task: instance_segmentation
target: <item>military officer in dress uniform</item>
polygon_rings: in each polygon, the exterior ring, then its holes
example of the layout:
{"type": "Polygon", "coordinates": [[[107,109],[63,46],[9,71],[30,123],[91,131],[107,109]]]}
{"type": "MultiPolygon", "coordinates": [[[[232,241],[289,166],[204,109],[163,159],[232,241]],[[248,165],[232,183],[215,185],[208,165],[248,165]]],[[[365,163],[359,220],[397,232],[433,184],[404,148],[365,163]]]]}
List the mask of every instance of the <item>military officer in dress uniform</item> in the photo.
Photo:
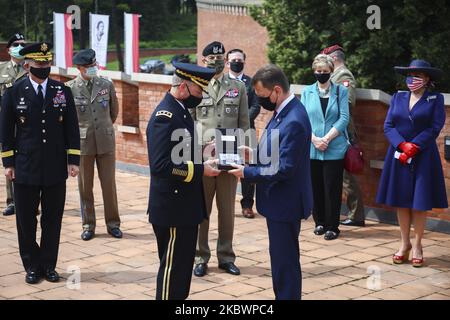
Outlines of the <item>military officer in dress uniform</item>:
{"type": "MultiPolygon", "coordinates": [[[[244,69],[246,62],[246,55],[243,50],[236,48],[227,52],[226,56],[227,66],[229,69],[229,77],[241,81],[245,84],[247,93],[248,100],[250,127],[251,129],[255,130],[255,120],[258,116],[260,112],[260,108],[256,94],[252,86],[252,78],[244,73],[244,69]]],[[[255,184],[249,183],[244,179],[240,179],[242,196],[241,203],[243,217],[251,219],[254,218],[255,214],[253,210],[255,191],[255,184]]],[[[256,135],[256,131],[252,132],[253,140],[248,142],[249,146],[254,140],[255,144],[251,148],[257,148],[256,144],[257,140],[256,135]]]]}
{"type": "Polygon", "coordinates": [[[7,89],[2,100],[2,108],[0,120],[2,137],[2,159],[6,177],[14,182],[14,195],[16,210],[16,221],[20,253],[24,267],[27,273],[25,279],[27,283],[38,283],[42,277],[51,282],[59,282],[59,276],[55,269],[57,261],[62,217],[64,210],[66,191],[66,180],[69,174],[73,177],[77,176],[79,170],[80,142],[78,122],[72,93],[64,84],[49,78],[52,58],[51,45],[45,42],[28,45],[19,52],[25,59],[24,66],[29,72],[29,76],[15,83],[11,88],[7,89]],[[36,242],[36,233],[37,225],[36,212],[40,202],[42,211],[40,223],[41,231],[40,246],[36,242]]]}
{"type": "MultiPolygon", "coordinates": [[[[6,47],[11,58],[10,61],[0,62],[0,101],[6,89],[12,86],[17,81],[24,77],[27,73],[22,65],[23,61],[23,57],[19,53],[21,49],[25,46],[25,39],[22,33],[15,33],[8,41],[6,47]]],[[[2,215],[6,216],[12,215],[15,213],[15,209],[13,197],[13,189],[11,180],[6,179],[6,191],[7,197],[6,202],[7,206],[4,210],[2,215]]]]}
{"type": "MultiPolygon", "coordinates": [[[[245,131],[249,130],[249,116],[247,96],[245,85],[240,81],[230,78],[228,74],[224,74],[225,54],[225,49],[222,43],[215,41],[206,46],[203,51],[203,62],[206,66],[215,70],[215,75],[208,86],[208,94],[204,93],[202,101],[197,108],[190,110],[194,120],[198,122],[198,126],[202,133],[200,138],[203,146],[210,144],[215,140],[215,129],[241,129],[245,131]]],[[[237,178],[224,172],[217,177],[204,177],[204,183],[206,207],[209,215],[211,214],[213,200],[215,195],[218,209],[218,224],[219,232],[217,244],[217,256],[220,268],[233,275],[239,275],[240,271],[234,263],[236,257],[232,247],[234,228],[235,203],[237,182],[237,178]]],[[[205,220],[200,226],[194,274],[201,277],[207,273],[207,267],[211,254],[208,242],[209,220],[205,220]]]]}
{"type": "Polygon", "coordinates": [[[81,238],[86,241],[92,239],[95,234],[96,221],[93,190],[94,176],[94,168],[96,164],[101,185],[104,204],[104,212],[108,233],[117,238],[121,238],[120,222],[115,177],[115,137],[113,125],[118,115],[118,102],[113,83],[106,79],[97,76],[97,65],[95,51],[91,49],[80,50],[74,57],[73,62],[81,73],[75,78],[65,84],[72,89],[79,121],[81,143],[80,173],[78,178],[83,228],[81,238]]]}
{"type": "MultiPolygon", "coordinates": [[[[365,218],[363,198],[358,182],[352,174],[344,170],[343,186],[343,190],[347,195],[347,206],[349,210],[347,219],[341,222],[342,225],[351,226],[365,226],[365,218]]],[[[350,116],[356,103],[356,82],[354,77],[350,70],[346,67],[344,49],[338,45],[334,45],[323,50],[322,53],[329,55],[333,60],[335,67],[335,69],[331,77],[331,82],[344,85],[348,90],[350,116]]],[[[353,119],[351,116],[348,128],[348,134],[351,141],[356,141],[357,135],[353,119]]]]}
{"type": "Polygon", "coordinates": [[[201,156],[201,147],[197,149],[194,137],[194,123],[188,110],[197,106],[202,100],[202,89],[206,88],[209,81],[214,75],[214,71],[191,64],[172,62],[176,68],[171,89],[156,108],[149,121],[146,133],[151,176],[148,213],[157,239],[160,266],[157,277],[156,300],[186,299],[189,294],[199,224],[207,217],[203,192],[202,176],[216,176],[221,172],[213,168],[214,164],[212,160],[203,164],[201,156]],[[196,157],[195,150],[200,151],[196,157]]]}

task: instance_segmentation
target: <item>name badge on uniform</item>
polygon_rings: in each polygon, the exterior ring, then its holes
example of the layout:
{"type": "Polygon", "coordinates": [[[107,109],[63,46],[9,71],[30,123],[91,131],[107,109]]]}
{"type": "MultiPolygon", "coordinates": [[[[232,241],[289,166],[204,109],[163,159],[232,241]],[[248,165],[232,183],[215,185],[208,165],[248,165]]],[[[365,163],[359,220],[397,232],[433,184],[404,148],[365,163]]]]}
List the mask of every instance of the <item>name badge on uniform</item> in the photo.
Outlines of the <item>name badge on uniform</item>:
{"type": "Polygon", "coordinates": [[[226,92],[225,96],[229,98],[235,98],[239,96],[239,90],[236,88],[232,88],[234,89],[230,89],[226,92]]]}

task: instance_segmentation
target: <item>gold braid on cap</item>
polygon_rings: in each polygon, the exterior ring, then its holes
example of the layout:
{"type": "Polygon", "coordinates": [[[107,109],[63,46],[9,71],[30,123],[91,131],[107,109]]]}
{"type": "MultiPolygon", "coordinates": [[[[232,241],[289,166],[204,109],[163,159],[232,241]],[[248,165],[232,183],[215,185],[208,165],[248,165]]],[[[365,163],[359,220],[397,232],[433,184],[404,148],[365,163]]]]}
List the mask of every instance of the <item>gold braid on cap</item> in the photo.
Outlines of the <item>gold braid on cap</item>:
{"type": "Polygon", "coordinates": [[[208,81],[204,79],[190,74],[182,71],[178,69],[176,69],[176,73],[177,73],[186,77],[187,77],[193,82],[201,86],[201,87],[205,87],[208,86],[209,81],[208,81]]]}
{"type": "Polygon", "coordinates": [[[41,52],[34,52],[32,53],[26,54],[24,57],[28,59],[30,59],[38,61],[48,61],[52,60],[52,53],[50,52],[48,52],[45,54],[41,52]]]}

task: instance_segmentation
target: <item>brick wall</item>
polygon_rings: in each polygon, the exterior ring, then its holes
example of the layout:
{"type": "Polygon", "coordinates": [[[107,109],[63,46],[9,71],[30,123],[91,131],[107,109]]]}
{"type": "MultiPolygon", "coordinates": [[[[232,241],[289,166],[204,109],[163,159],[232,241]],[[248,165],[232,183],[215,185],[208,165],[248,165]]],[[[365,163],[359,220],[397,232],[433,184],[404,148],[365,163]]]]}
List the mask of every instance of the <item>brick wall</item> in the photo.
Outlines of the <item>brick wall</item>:
{"type": "MultiPolygon", "coordinates": [[[[163,98],[170,87],[170,76],[164,76],[134,74],[135,79],[126,80],[120,79],[123,75],[115,72],[114,82],[119,102],[119,114],[116,124],[116,157],[118,161],[131,165],[148,166],[148,161],[146,137],[146,129],[149,118],[157,105],[163,98]],[[120,129],[123,126],[136,129],[134,133],[128,133],[120,129]]],[[[373,208],[379,208],[393,212],[392,208],[376,205],[375,200],[381,169],[371,166],[371,160],[384,160],[388,144],[383,132],[383,124],[388,108],[386,103],[375,97],[370,99],[358,98],[354,113],[354,119],[366,160],[363,175],[357,176],[364,196],[365,206],[373,208]]],[[[446,105],[447,119],[446,124],[437,141],[441,155],[447,189],[447,195],[450,196],[450,162],[444,159],[444,136],[450,135],[450,105],[446,105]]],[[[263,109],[255,122],[259,135],[273,114],[263,109]]],[[[450,221],[450,209],[441,210],[436,209],[428,213],[430,217],[450,221]]],[[[73,77],[74,71],[70,75],[64,74],[53,74],[53,78],[65,81],[73,77]]],[[[297,93],[301,90],[298,86],[294,91],[297,93]]]]}
{"type": "Polygon", "coordinates": [[[202,56],[202,50],[207,44],[215,40],[220,41],[224,44],[226,50],[230,50],[234,48],[241,48],[247,55],[247,63],[245,73],[252,75],[262,66],[268,63],[267,52],[267,47],[268,37],[266,29],[261,26],[249,16],[235,15],[231,15],[219,12],[199,9],[197,18],[198,22],[197,46],[198,50],[197,55],[199,62],[202,56]]]}

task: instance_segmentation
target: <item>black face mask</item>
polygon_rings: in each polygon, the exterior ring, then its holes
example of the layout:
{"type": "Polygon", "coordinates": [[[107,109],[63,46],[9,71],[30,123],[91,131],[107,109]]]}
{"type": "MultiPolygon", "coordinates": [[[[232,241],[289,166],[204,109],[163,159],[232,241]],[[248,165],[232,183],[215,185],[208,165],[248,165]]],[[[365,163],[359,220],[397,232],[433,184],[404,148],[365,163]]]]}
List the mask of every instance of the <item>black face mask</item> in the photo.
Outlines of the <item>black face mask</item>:
{"type": "Polygon", "coordinates": [[[51,67],[39,68],[30,67],[30,73],[36,77],[42,80],[44,80],[48,78],[51,70],[51,67]]]}
{"type": "Polygon", "coordinates": [[[233,72],[237,73],[241,73],[244,67],[244,64],[245,63],[237,61],[239,62],[230,62],[230,68],[233,72]]]}
{"type": "Polygon", "coordinates": [[[197,107],[201,102],[202,102],[203,98],[196,97],[192,95],[190,91],[188,86],[186,85],[188,91],[190,95],[186,99],[182,100],[184,106],[189,109],[197,107]]]}
{"type": "Polygon", "coordinates": [[[316,80],[322,84],[326,83],[330,78],[331,74],[329,73],[314,73],[316,80]]]}
{"type": "Polygon", "coordinates": [[[262,97],[258,96],[258,104],[268,111],[274,111],[276,108],[276,103],[271,102],[270,98],[272,94],[273,90],[272,91],[267,97],[262,97]]]}

